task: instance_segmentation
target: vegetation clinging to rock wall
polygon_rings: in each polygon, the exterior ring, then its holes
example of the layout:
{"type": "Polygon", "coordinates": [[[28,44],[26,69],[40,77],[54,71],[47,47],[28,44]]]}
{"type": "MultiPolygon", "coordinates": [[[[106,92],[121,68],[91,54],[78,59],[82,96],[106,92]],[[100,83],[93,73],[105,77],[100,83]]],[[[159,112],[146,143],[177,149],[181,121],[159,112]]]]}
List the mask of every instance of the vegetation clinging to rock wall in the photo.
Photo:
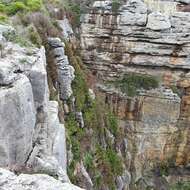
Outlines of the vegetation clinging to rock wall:
{"type": "Polygon", "coordinates": [[[101,98],[97,95],[95,101],[89,96],[85,70],[81,62],[80,58],[70,44],[66,43],[66,52],[69,58],[70,62],[75,68],[75,73],[76,77],[73,83],[73,89],[75,100],[75,111],[81,111],[83,115],[85,127],[84,128],[80,128],[75,115],[74,112],[70,113],[66,116],[66,126],[68,134],[68,142],[71,146],[71,149],[73,153],[73,159],[68,168],[68,172],[72,181],[77,184],[80,184],[79,177],[75,176],[74,172],[76,168],[77,162],[83,162],[95,186],[94,189],[101,189],[102,186],[107,185],[111,189],[115,189],[115,180],[117,176],[122,175],[123,171],[122,159],[118,154],[115,148],[115,141],[112,145],[108,136],[106,136],[106,131],[109,130],[115,137],[120,132],[118,127],[117,118],[110,111],[101,98]],[[103,143],[104,140],[106,144],[103,143]]]}

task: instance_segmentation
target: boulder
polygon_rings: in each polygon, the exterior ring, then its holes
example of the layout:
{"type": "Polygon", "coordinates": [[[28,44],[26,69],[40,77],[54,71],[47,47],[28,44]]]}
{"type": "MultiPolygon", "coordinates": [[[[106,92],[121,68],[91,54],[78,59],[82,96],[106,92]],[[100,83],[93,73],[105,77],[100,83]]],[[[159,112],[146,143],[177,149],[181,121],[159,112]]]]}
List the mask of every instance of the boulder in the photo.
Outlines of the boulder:
{"type": "Polygon", "coordinates": [[[82,190],[82,189],[73,185],[69,183],[62,183],[54,178],[47,175],[41,174],[35,174],[31,175],[27,174],[22,174],[18,176],[13,173],[9,171],[4,169],[0,169],[0,186],[1,190],[45,190],[82,190]]]}
{"type": "Polygon", "coordinates": [[[120,25],[137,25],[142,26],[146,24],[147,16],[147,7],[145,3],[143,1],[139,0],[129,0],[126,5],[123,6],[122,9],[120,21],[120,25]]]}
{"type": "Polygon", "coordinates": [[[158,12],[154,12],[148,15],[148,19],[147,28],[149,28],[149,29],[157,31],[169,29],[171,28],[171,24],[168,16],[162,14],[158,12]]]}

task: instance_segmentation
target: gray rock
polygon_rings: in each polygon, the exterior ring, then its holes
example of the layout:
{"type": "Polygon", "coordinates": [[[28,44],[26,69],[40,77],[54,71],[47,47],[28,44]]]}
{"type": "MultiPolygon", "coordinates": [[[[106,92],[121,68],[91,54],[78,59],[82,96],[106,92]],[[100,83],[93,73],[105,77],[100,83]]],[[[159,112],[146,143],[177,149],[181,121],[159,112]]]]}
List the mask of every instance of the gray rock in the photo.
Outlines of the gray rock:
{"type": "Polygon", "coordinates": [[[162,14],[158,12],[154,12],[148,15],[147,29],[148,27],[149,29],[157,31],[169,29],[171,28],[171,24],[168,16],[162,14]]]}
{"type": "Polygon", "coordinates": [[[3,35],[7,40],[15,38],[14,37],[16,32],[14,28],[12,26],[8,25],[4,25],[0,24],[0,35],[3,35]]]}
{"type": "Polygon", "coordinates": [[[58,116],[58,103],[54,101],[50,101],[52,102],[49,102],[48,123],[48,139],[49,149],[50,151],[53,150],[53,155],[57,160],[60,166],[66,173],[67,169],[67,158],[66,145],[66,141],[65,128],[63,124],[60,124],[58,116]]]}
{"type": "Polygon", "coordinates": [[[49,190],[82,190],[82,189],[73,185],[69,183],[62,183],[54,178],[47,175],[41,174],[35,174],[31,175],[27,174],[22,174],[18,176],[9,171],[4,169],[0,169],[0,186],[1,190],[40,190],[44,189],[49,190]]]}
{"type": "Polygon", "coordinates": [[[93,90],[91,89],[89,89],[88,93],[91,99],[94,100],[95,100],[96,96],[93,90]]]}
{"type": "Polygon", "coordinates": [[[19,79],[14,82],[11,86],[7,87],[0,87],[0,146],[0,166],[13,165],[15,164],[24,165],[27,160],[29,155],[32,148],[32,138],[34,130],[36,119],[36,113],[34,105],[32,89],[30,82],[27,77],[23,75],[19,75],[19,79]]]}
{"type": "Polygon", "coordinates": [[[78,122],[80,127],[83,128],[84,128],[84,123],[83,116],[82,112],[76,112],[76,118],[78,122]]]}
{"type": "Polygon", "coordinates": [[[56,137],[55,137],[53,149],[53,154],[56,158],[58,160],[59,164],[66,173],[67,169],[67,159],[66,142],[66,137],[65,128],[63,124],[59,124],[59,126],[56,137]]]}
{"type": "Polygon", "coordinates": [[[80,162],[78,162],[76,166],[77,175],[79,178],[79,182],[80,180],[79,184],[81,182],[83,187],[84,187],[89,190],[93,190],[93,184],[89,174],[88,173],[85,168],[83,162],[78,163],[80,162]]]}
{"type": "Polygon", "coordinates": [[[32,85],[33,92],[35,104],[37,108],[41,106],[46,107],[48,103],[49,99],[49,90],[47,82],[47,78],[46,63],[45,50],[43,46],[39,51],[38,56],[38,58],[32,67],[28,74],[28,78],[29,78],[32,85]]]}
{"type": "Polygon", "coordinates": [[[122,9],[120,21],[120,25],[137,25],[142,26],[146,25],[147,17],[147,7],[145,3],[143,1],[139,0],[129,0],[126,5],[123,6],[122,9]]]}
{"type": "Polygon", "coordinates": [[[111,5],[112,1],[108,0],[104,0],[106,1],[95,1],[93,5],[94,8],[100,8],[107,9],[111,9],[111,5]]]}
{"type": "Polygon", "coordinates": [[[190,0],[175,0],[178,2],[185,3],[186,4],[190,4],[190,0]]]}
{"type": "Polygon", "coordinates": [[[67,19],[65,16],[63,20],[58,20],[59,26],[61,27],[62,31],[62,33],[65,39],[68,39],[74,35],[72,34],[74,34],[71,26],[68,19],[67,19]]]}
{"type": "Polygon", "coordinates": [[[59,38],[51,38],[47,41],[49,41],[50,48],[51,47],[55,57],[57,69],[58,81],[58,87],[60,91],[60,97],[62,100],[66,100],[72,95],[72,91],[71,84],[74,79],[74,69],[69,63],[68,58],[64,53],[64,45],[59,38]]]}
{"type": "Polygon", "coordinates": [[[46,155],[45,154],[43,158],[37,157],[36,156],[32,164],[32,172],[35,173],[41,173],[46,174],[52,176],[56,178],[62,182],[70,182],[70,181],[67,175],[66,171],[63,170],[58,161],[55,157],[46,155]]]}

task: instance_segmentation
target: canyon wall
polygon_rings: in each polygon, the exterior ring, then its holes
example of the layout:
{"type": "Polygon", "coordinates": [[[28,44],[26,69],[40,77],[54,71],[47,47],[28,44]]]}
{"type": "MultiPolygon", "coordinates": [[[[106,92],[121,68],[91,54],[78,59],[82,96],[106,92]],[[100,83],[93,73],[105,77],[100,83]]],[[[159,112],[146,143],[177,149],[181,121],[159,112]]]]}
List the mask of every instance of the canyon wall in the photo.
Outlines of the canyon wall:
{"type": "Polygon", "coordinates": [[[189,23],[190,14],[188,10],[188,4],[182,4],[185,2],[161,1],[128,0],[115,11],[113,6],[110,1],[96,1],[89,14],[84,15],[84,19],[81,29],[81,44],[82,50],[81,55],[86,66],[93,75],[92,79],[97,82],[91,84],[95,91],[100,95],[104,97],[105,101],[120,119],[120,126],[123,130],[125,136],[120,143],[116,145],[117,150],[124,160],[126,170],[130,173],[131,179],[127,181],[129,189],[145,189],[149,187],[156,189],[168,189],[168,183],[172,183],[177,180],[189,180],[189,170],[187,169],[190,159],[189,135],[190,131],[189,124],[189,113],[190,109],[189,102],[189,80],[190,59],[189,55],[190,47],[190,32],[189,23]],[[136,86],[135,89],[130,86],[136,86]]]}

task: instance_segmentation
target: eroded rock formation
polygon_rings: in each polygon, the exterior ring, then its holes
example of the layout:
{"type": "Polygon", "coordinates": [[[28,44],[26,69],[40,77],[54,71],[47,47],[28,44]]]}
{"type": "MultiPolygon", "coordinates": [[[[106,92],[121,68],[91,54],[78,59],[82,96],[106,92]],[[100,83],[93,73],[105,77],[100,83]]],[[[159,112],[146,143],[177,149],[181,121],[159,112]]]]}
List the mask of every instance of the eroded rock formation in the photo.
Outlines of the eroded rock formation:
{"type": "MultiPolygon", "coordinates": [[[[114,12],[110,1],[101,1],[95,2],[93,7],[89,14],[85,15],[81,30],[81,37],[83,61],[96,78],[98,82],[97,87],[99,92],[105,97],[105,101],[120,118],[120,125],[123,129],[126,137],[117,147],[122,156],[125,161],[125,168],[131,174],[132,179],[127,182],[131,188],[144,189],[148,187],[160,188],[158,184],[155,180],[159,181],[159,176],[163,176],[155,169],[161,165],[166,168],[175,167],[187,167],[190,159],[189,151],[190,149],[188,140],[189,136],[189,79],[190,59],[189,54],[190,42],[189,33],[190,35],[189,23],[190,13],[178,8],[183,6],[177,2],[129,0],[114,12]],[[158,81],[158,86],[148,89],[143,88],[143,86],[139,87],[136,94],[130,95],[130,82],[138,80],[139,76],[149,76],[158,81]],[[125,91],[117,87],[118,80],[124,82],[125,91]],[[165,5],[169,4],[172,6],[158,6],[159,3],[165,5]],[[148,177],[150,171],[155,171],[148,177]],[[152,176],[157,176],[153,180],[152,176]]],[[[177,174],[169,173],[168,183],[177,174]]]]}
{"type": "Polygon", "coordinates": [[[24,190],[28,189],[35,190],[48,189],[46,188],[53,190],[81,190],[78,187],[68,183],[62,183],[54,178],[44,174],[36,174],[32,175],[26,174],[22,174],[18,176],[13,173],[9,171],[4,169],[0,169],[0,185],[2,190],[11,190],[15,189],[24,190]]]}
{"type": "MultiPolygon", "coordinates": [[[[28,188],[37,189],[42,189],[47,187],[51,189],[80,189],[70,184],[70,181],[67,175],[66,135],[64,126],[60,121],[58,114],[59,108],[58,102],[54,101],[50,101],[46,66],[46,56],[44,48],[38,49],[31,45],[30,47],[21,47],[19,44],[9,40],[16,38],[15,30],[11,27],[4,25],[0,25],[0,36],[3,46],[1,50],[2,52],[0,60],[0,143],[0,167],[9,169],[17,174],[24,173],[39,173],[48,175],[22,175],[16,176],[12,173],[6,170],[1,169],[0,176],[0,189],[24,189],[28,188]],[[59,180],[52,179],[53,177],[59,180]]],[[[59,49],[55,52],[60,64],[59,76],[60,86],[60,95],[62,99],[67,99],[72,93],[71,86],[71,82],[74,76],[74,71],[68,62],[64,53],[64,45],[60,43],[59,49]]],[[[54,45],[61,40],[55,39],[54,45]]]]}

